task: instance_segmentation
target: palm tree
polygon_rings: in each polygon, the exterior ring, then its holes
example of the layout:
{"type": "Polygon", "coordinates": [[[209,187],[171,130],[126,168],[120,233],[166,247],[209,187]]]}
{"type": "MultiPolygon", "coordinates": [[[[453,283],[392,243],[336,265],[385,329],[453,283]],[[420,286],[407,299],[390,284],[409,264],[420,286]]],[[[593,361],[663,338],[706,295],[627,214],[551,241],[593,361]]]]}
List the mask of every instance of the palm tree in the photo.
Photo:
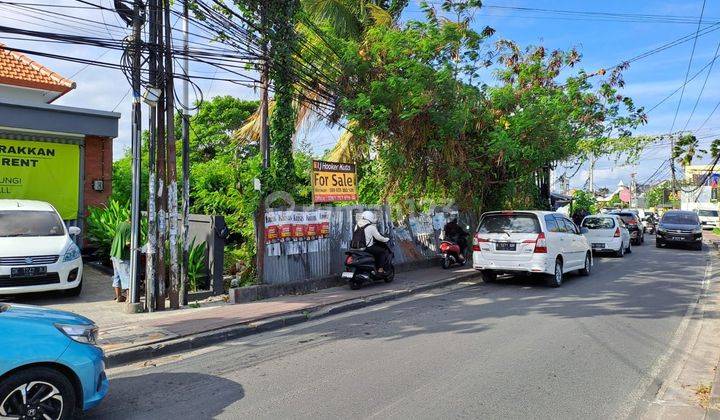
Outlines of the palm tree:
{"type": "MultiPolygon", "coordinates": [[[[328,31],[335,37],[360,41],[366,30],[375,25],[390,25],[397,21],[401,12],[407,4],[409,0],[300,0],[304,15],[308,18],[307,22],[302,20],[298,23],[296,29],[299,34],[307,40],[304,49],[322,42],[317,32],[317,28],[328,31]]],[[[313,117],[318,117],[314,103],[320,100],[320,96],[305,86],[299,88],[300,92],[296,106],[297,110],[296,130],[313,117]]],[[[359,151],[355,144],[355,138],[351,130],[345,129],[335,146],[328,154],[327,159],[338,161],[356,160],[359,151]]],[[[247,121],[245,125],[234,133],[234,138],[241,143],[260,141],[260,115],[258,110],[247,121]]],[[[312,54],[302,54],[307,51],[302,50],[298,53],[304,57],[312,57],[317,67],[331,71],[339,68],[339,57],[329,53],[318,58],[316,51],[312,54]]],[[[352,120],[345,126],[350,129],[356,125],[352,120]]],[[[274,103],[270,100],[268,112],[272,113],[274,103]]]]}

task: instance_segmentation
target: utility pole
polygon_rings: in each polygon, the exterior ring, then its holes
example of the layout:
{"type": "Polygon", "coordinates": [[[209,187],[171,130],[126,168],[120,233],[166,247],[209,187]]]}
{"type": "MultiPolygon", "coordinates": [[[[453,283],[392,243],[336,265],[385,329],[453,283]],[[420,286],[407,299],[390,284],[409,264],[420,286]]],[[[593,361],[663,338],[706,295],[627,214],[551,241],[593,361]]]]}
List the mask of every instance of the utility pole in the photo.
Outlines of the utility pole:
{"type": "Polygon", "coordinates": [[[589,179],[588,184],[590,192],[594,194],[595,190],[594,182],[594,178],[595,158],[593,154],[590,159],[589,175],[589,179]]]}
{"type": "Polygon", "coordinates": [[[141,85],[141,21],[140,16],[142,4],[140,0],[135,0],[133,4],[133,14],[132,57],[132,89],[133,93],[132,116],[132,134],[131,138],[132,166],[131,208],[130,271],[131,277],[129,295],[129,301],[130,305],[139,303],[139,256],[140,226],[140,194],[141,172],[141,95],[140,91],[141,85]]]}
{"type": "MultiPolygon", "coordinates": [[[[156,214],[157,210],[156,201],[156,155],[157,133],[157,103],[150,105],[148,150],[149,149],[148,175],[149,179],[148,211],[148,236],[146,258],[146,285],[145,290],[147,311],[155,312],[157,288],[156,269],[157,241],[157,219],[156,214]]],[[[149,42],[150,46],[149,55],[149,78],[151,87],[158,88],[157,62],[158,56],[156,49],[158,41],[157,24],[157,16],[158,0],[150,0],[148,13],[149,19],[149,42]]]]}
{"type": "Polygon", "coordinates": [[[672,191],[674,195],[677,195],[677,183],[676,176],[675,159],[674,155],[675,145],[675,136],[671,133],[670,152],[670,159],[671,177],[671,181],[672,191]]]}
{"type": "Polygon", "coordinates": [[[630,174],[631,178],[630,190],[631,194],[631,206],[633,207],[637,207],[637,190],[636,173],[634,172],[630,174]]]}
{"type": "Polygon", "coordinates": [[[262,180],[260,199],[256,219],[256,250],[257,258],[256,263],[258,279],[264,281],[265,229],[265,201],[268,176],[268,171],[270,160],[269,129],[268,128],[268,110],[269,68],[268,45],[268,26],[266,9],[267,7],[267,2],[263,2],[261,6],[261,20],[262,40],[261,51],[262,55],[261,82],[260,125],[261,125],[260,142],[260,148],[262,159],[262,180]]]}
{"type": "Polygon", "coordinates": [[[174,84],[172,42],[172,29],[170,17],[170,0],[165,0],[163,9],[165,20],[164,28],[165,36],[165,80],[166,120],[167,140],[166,144],[167,148],[168,206],[169,210],[168,219],[168,230],[170,265],[169,279],[170,285],[169,299],[171,309],[178,309],[180,305],[179,294],[179,276],[177,240],[178,236],[178,212],[176,151],[174,117],[174,84]]]}
{"type": "Polygon", "coordinates": [[[182,176],[183,180],[182,191],[182,219],[183,223],[182,228],[182,257],[180,283],[180,288],[179,292],[182,305],[187,305],[187,299],[188,272],[189,258],[189,216],[190,191],[189,134],[189,60],[188,56],[189,50],[188,40],[189,36],[189,19],[188,2],[183,0],[183,31],[184,35],[183,48],[184,53],[183,64],[183,85],[182,96],[183,100],[182,125],[182,176]]]}
{"type": "Polygon", "coordinates": [[[167,235],[167,175],[165,119],[165,99],[166,95],[164,61],[163,14],[160,12],[163,0],[156,0],[156,26],[158,59],[157,63],[158,79],[161,92],[157,107],[157,162],[157,204],[156,208],[158,217],[157,226],[157,251],[156,267],[158,288],[156,298],[156,309],[165,310],[166,286],[165,246],[167,235]]]}

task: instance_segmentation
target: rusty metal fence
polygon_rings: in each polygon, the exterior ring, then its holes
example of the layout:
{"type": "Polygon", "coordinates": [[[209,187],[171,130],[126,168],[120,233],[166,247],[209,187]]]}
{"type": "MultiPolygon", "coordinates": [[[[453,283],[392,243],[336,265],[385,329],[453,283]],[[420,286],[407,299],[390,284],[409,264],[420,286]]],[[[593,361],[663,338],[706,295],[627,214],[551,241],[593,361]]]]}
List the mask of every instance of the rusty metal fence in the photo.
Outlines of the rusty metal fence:
{"type": "MultiPolygon", "coordinates": [[[[430,259],[437,256],[440,234],[445,221],[452,213],[441,211],[417,214],[400,221],[392,221],[388,207],[372,206],[346,206],[334,207],[294,208],[294,212],[316,212],[320,209],[328,212],[329,228],[325,237],[309,240],[287,240],[266,244],[264,279],[265,284],[278,284],[296,282],[338,275],[341,273],[356,221],[362,211],[373,210],[378,217],[378,229],[385,235],[392,235],[395,243],[395,264],[399,264],[430,259]]],[[[285,209],[267,209],[268,212],[282,211],[285,209]]]]}

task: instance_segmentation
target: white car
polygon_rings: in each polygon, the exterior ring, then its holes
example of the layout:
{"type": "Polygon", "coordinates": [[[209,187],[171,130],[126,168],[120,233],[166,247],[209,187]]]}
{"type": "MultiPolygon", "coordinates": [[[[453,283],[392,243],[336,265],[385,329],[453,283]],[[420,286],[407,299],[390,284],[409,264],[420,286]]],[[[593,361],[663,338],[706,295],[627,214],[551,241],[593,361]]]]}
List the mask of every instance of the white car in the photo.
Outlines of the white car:
{"type": "Polygon", "coordinates": [[[703,229],[712,229],[716,227],[720,227],[720,219],[718,210],[708,209],[699,209],[695,211],[697,212],[699,218],[703,229]]]}
{"type": "Polygon", "coordinates": [[[79,247],[71,240],[71,235],[76,236],[81,232],[78,227],[66,227],[57,211],[48,203],[38,201],[4,199],[0,201],[0,295],[64,290],[67,294],[77,296],[81,292],[82,284],[83,265],[79,247]]]}
{"type": "Polygon", "coordinates": [[[606,214],[604,215],[593,215],[585,217],[581,224],[581,232],[589,241],[594,252],[613,252],[617,257],[622,257],[627,253],[631,253],[631,239],[629,231],[620,217],[620,216],[612,214],[606,214]]]}
{"type": "Polygon", "coordinates": [[[589,242],[580,232],[579,228],[567,217],[559,213],[543,211],[502,211],[484,213],[473,241],[473,267],[482,272],[483,279],[488,282],[495,281],[499,273],[539,273],[547,275],[547,285],[554,287],[561,287],[565,273],[578,269],[582,275],[589,275],[593,264],[592,254],[589,242]]]}

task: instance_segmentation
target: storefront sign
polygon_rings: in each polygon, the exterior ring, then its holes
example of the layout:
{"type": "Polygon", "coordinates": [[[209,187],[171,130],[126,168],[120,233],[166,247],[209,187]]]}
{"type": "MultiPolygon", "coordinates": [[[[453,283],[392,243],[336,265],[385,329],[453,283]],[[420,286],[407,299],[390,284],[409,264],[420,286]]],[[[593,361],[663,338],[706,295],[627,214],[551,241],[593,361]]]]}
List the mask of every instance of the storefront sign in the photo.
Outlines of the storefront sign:
{"type": "Polygon", "coordinates": [[[64,220],[73,220],[77,218],[78,213],[80,158],[78,145],[20,140],[0,139],[0,199],[24,199],[46,201],[53,205],[64,220]]]}
{"type": "Polygon", "coordinates": [[[319,161],[313,161],[312,181],[313,191],[313,203],[320,203],[337,202],[348,201],[357,201],[356,176],[356,168],[354,164],[319,161]]]}

